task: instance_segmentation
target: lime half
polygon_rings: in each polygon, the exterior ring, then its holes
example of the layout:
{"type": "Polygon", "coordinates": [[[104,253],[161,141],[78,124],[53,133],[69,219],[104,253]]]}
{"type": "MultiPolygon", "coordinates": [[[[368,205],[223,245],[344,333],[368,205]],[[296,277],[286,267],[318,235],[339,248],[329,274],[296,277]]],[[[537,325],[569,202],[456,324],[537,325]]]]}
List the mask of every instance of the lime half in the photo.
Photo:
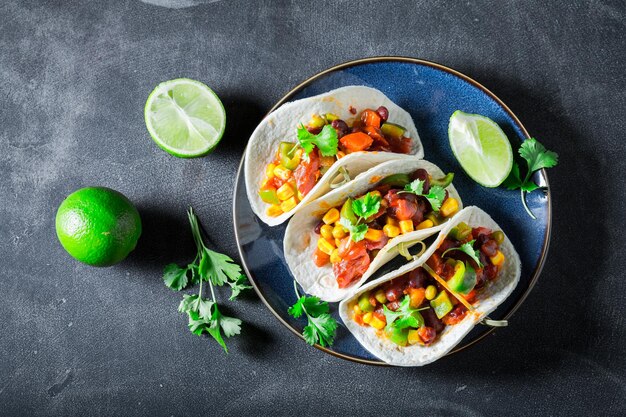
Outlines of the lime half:
{"type": "Polygon", "coordinates": [[[226,118],[224,107],[215,93],[203,83],[189,79],[181,78],[160,83],[148,97],[144,111],[145,120],[148,131],[157,145],[167,152],[175,156],[186,158],[205,155],[215,148],[224,133],[226,118]]]}
{"type": "Polygon", "coordinates": [[[513,160],[513,155],[510,143],[504,132],[495,122],[488,118],[477,114],[468,114],[458,110],[451,115],[448,132],[450,145],[456,158],[462,167],[473,180],[486,187],[495,187],[501,184],[508,176],[512,168],[513,160]]]}

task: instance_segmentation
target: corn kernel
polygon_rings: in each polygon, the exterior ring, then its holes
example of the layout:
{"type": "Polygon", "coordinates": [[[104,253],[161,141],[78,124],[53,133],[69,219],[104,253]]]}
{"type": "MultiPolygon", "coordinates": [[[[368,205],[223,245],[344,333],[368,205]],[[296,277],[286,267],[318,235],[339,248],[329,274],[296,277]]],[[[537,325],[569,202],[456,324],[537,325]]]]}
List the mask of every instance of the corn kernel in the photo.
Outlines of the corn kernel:
{"type": "Polygon", "coordinates": [[[364,323],[369,324],[371,321],[373,317],[373,314],[370,312],[368,312],[363,315],[362,319],[364,323]]]}
{"type": "Polygon", "coordinates": [[[337,246],[338,248],[341,244],[341,239],[339,239],[335,238],[334,240],[336,248],[337,246]]]}
{"type": "Polygon", "coordinates": [[[333,226],[326,224],[325,224],[320,228],[320,232],[321,236],[328,240],[332,240],[333,238],[333,233],[332,235],[333,230],[333,226]]]}
{"type": "Polygon", "coordinates": [[[376,190],[374,191],[369,192],[370,195],[375,197],[382,198],[382,196],[380,192],[381,191],[376,190]]]}
{"type": "Polygon", "coordinates": [[[399,223],[400,229],[402,234],[405,234],[413,231],[414,229],[412,220],[401,220],[399,223]]]}
{"type": "Polygon", "coordinates": [[[419,337],[418,330],[414,329],[412,329],[408,331],[407,337],[407,341],[410,345],[414,345],[420,343],[421,343],[421,338],[419,337]]]}
{"type": "Polygon", "coordinates": [[[386,297],[385,292],[383,289],[378,289],[375,294],[375,298],[379,303],[383,304],[387,302],[388,301],[386,297]]]}
{"type": "Polygon", "coordinates": [[[330,256],[335,248],[334,245],[322,237],[320,237],[317,243],[317,246],[319,250],[326,254],[330,256]]]}
{"type": "Polygon", "coordinates": [[[394,218],[390,216],[387,216],[386,223],[387,225],[398,226],[398,221],[394,218]]]}
{"type": "Polygon", "coordinates": [[[339,256],[339,252],[338,249],[334,249],[330,256],[330,262],[334,264],[339,262],[343,259],[339,256]]]}
{"type": "Polygon", "coordinates": [[[266,211],[266,214],[271,217],[276,217],[284,213],[283,212],[283,211],[279,205],[272,205],[268,207],[266,211]]]}
{"type": "Polygon", "coordinates": [[[304,199],[304,195],[298,190],[297,191],[297,198],[300,202],[301,201],[304,199]]]}
{"type": "Polygon", "coordinates": [[[283,212],[288,212],[293,209],[295,208],[298,203],[295,197],[291,197],[280,204],[280,207],[283,212]]]}
{"type": "Polygon", "coordinates": [[[358,303],[353,306],[353,310],[355,314],[362,314],[362,311],[358,304],[358,303]]]}
{"type": "Polygon", "coordinates": [[[383,231],[386,236],[390,238],[393,238],[399,235],[400,231],[399,227],[389,224],[388,224],[383,227],[383,231]]]}
{"type": "Polygon", "coordinates": [[[365,234],[365,239],[376,242],[381,240],[383,237],[383,231],[378,229],[368,228],[368,229],[365,234]]]}
{"type": "Polygon", "coordinates": [[[332,231],[332,236],[337,239],[341,239],[345,237],[347,233],[345,229],[340,225],[335,225],[332,231]]]}
{"type": "Polygon", "coordinates": [[[433,223],[431,220],[427,219],[417,225],[416,230],[420,230],[429,228],[433,227],[433,223]]]}
{"type": "Polygon", "coordinates": [[[322,219],[324,223],[328,225],[334,223],[339,220],[340,216],[339,212],[336,208],[332,208],[324,215],[323,219],[322,219]]]}
{"type": "Polygon", "coordinates": [[[386,323],[384,320],[380,320],[377,316],[373,315],[372,316],[370,323],[369,322],[370,325],[378,330],[382,330],[385,327],[386,323]]]}
{"type": "Polygon", "coordinates": [[[425,297],[427,300],[431,300],[435,298],[437,293],[437,290],[435,286],[434,285],[430,285],[426,288],[425,293],[425,297]]]}
{"type": "Polygon", "coordinates": [[[270,179],[274,178],[274,172],[273,172],[276,165],[272,163],[270,163],[267,167],[265,173],[267,178],[270,179]]]}
{"type": "Polygon", "coordinates": [[[448,217],[454,214],[458,211],[459,207],[459,203],[458,202],[455,198],[450,197],[445,200],[440,209],[440,214],[444,217],[448,217]]]}
{"type": "Polygon", "coordinates": [[[503,263],[505,259],[504,255],[499,249],[496,254],[492,257],[490,257],[491,263],[496,266],[501,266],[503,263]]]}
{"type": "Polygon", "coordinates": [[[286,180],[290,178],[292,174],[292,171],[286,168],[281,165],[277,165],[273,170],[274,175],[279,178],[283,180],[286,180]]]}
{"type": "Polygon", "coordinates": [[[282,185],[282,186],[278,188],[277,193],[279,200],[284,201],[289,199],[294,196],[295,192],[294,193],[294,189],[291,184],[287,183],[286,183],[282,185]]]}

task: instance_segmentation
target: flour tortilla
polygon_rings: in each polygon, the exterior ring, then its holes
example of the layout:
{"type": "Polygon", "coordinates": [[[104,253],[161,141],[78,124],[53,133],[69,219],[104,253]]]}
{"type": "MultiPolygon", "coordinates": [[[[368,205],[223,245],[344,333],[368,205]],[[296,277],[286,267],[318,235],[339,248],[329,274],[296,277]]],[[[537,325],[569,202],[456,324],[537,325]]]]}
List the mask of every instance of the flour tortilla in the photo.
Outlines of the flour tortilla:
{"type": "Polygon", "coordinates": [[[445,238],[451,229],[462,221],[473,227],[483,226],[495,230],[502,230],[489,215],[476,206],[469,206],[455,215],[439,234],[436,240],[423,255],[414,261],[367,284],[355,291],[339,305],[339,313],[347,328],[366,349],[385,362],[397,366],[421,366],[432,362],[444,356],[458,344],[470,331],[473,327],[501,304],[513,291],[518,283],[521,272],[521,261],[510,240],[506,237],[500,248],[505,256],[505,262],[497,280],[491,282],[479,293],[474,311],[467,314],[463,321],[453,326],[447,326],[443,332],[433,344],[429,346],[414,345],[405,347],[401,347],[382,337],[378,337],[374,328],[357,324],[352,318],[353,313],[348,307],[351,301],[357,300],[360,294],[394,278],[402,275],[424,264],[445,238]]]}
{"type": "MultiPolygon", "coordinates": [[[[341,205],[350,197],[358,197],[375,188],[380,181],[390,175],[397,174],[410,174],[421,168],[426,170],[433,178],[439,178],[445,175],[442,170],[429,161],[413,158],[385,162],[359,175],[352,181],[303,207],[290,221],[286,230],[284,240],[284,250],[285,258],[293,275],[305,292],[330,302],[340,301],[356,288],[363,284],[375,271],[398,255],[398,243],[407,242],[407,248],[441,230],[447,222],[431,228],[400,235],[392,239],[381,249],[359,281],[346,288],[339,288],[331,266],[317,267],[312,260],[319,236],[314,232],[314,228],[329,209],[341,205]]],[[[456,198],[462,209],[462,200],[452,184],[446,188],[451,197],[456,198]]]]}
{"type": "Polygon", "coordinates": [[[251,136],[247,147],[244,167],[247,193],[253,211],[262,221],[271,226],[281,224],[307,203],[331,191],[330,182],[336,177],[340,167],[345,167],[352,178],[361,173],[383,162],[396,159],[405,159],[422,158],[424,154],[422,145],[417,131],[410,114],[394,103],[380,91],[373,88],[362,86],[347,86],[319,95],[287,103],[270,114],[260,123],[251,136]],[[339,160],[322,176],[314,187],[294,209],[277,217],[270,217],[265,213],[269,205],[262,201],[258,193],[261,183],[265,177],[265,168],[274,160],[275,154],[281,141],[295,141],[298,124],[306,124],[314,114],[332,113],[351,125],[357,116],[348,112],[351,106],[359,112],[367,108],[375,108],[385,106],[389,112],[389,122],[398,124],[407,129],[405,135],[413,140],[410,155],[387,152],[354,152],[339,160]]]}

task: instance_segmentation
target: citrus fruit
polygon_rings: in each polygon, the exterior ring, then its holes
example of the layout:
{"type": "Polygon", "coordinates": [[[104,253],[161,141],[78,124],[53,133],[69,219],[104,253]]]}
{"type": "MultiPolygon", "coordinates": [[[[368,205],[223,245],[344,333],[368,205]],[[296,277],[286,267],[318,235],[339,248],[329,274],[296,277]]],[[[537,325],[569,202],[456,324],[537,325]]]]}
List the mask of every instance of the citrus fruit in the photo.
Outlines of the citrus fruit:
{"type": "Polygon", "coordinates": [[[56,217],[56,230],[58,238],[64,248],[71,256],[80,261],[93,266],[110,266],[123,260],[135,247],[140,236],[142,228],[139,213],[129,199],[117,191],[103,187],[89,187],[80,189],[69,195],[59,206],[56,217]]]}
{"type": "Polygon", "coordinates": [[[508,138],[499,126],[489,118],[475,114],[467,114],[457,109],[452,115],[449,122],[448,135],[451,148],[457,160],[465,171],[473,180],[486,187],[495,187],[501,184],[507,177],[512,169],[513,159],[512,149],[508,138]]]}
{"type": "Polygon", "coordinates": [[[145,105],[144,114],[146,126],[152,138],[158,146],[174,156],[186,158],[202,156],[208,153],[216,147],[222,137],[225,128],[226,116],[223,105],[215,93],[204,84],[190,79],[181,78],[160,83],[149,96],[145,105]]]}

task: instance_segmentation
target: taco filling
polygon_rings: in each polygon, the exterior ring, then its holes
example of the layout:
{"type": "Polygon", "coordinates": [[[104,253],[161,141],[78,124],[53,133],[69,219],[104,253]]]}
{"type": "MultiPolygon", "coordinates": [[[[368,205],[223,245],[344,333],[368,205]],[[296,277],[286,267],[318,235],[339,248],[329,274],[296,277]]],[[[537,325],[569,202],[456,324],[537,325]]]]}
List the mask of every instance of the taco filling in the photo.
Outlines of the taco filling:
{"type": "Polygon", "coordinates": [[[432,345],[447,326],[453,326],[461,322],[472,309],[477,297],[492,281],[497,280],[500,271],[506,260],[504,254],[500,250],[500,245],[505,240],[503,232],[481,227],[473,228],[462,222],[453,228],[425,264],[417,268],[361,294],[348,307],[352,319],[359,325],[373,327],[379,337],[383,337],[400,346],[416,345],[432,345]]]}
{"type": "Polygon", "coordinates": [[[314,115],[306,126],[300,125],[297,130],[297,142],[281,142],[276,151],[274,159],[265,169],[265,176],[261,184],[259,195],[263,201],[269,205],[266,210],[267,215],[275,217],[292,210],[308,194],[318,181],[337,160],[353,152],[366,151],[376,151],[409,154],[412,146],[411,139],[404,136],[406,131],[404,127],[388,122],[389,112],[386,107],[380,106],[377,110],[364,109],[351,125],[334,114],[314,115]]]}
{"type": "Polygon", "coordinates": [[[449,196],[445,187],[449,186],[453,178],[451,173],[442,178],[435,179],[424,169],[419,169],[411,174],[396,174],[388,176],[379,181],[375,189],[357,198],[349,198],[342,205],[329,209],[315,228],[315,232],[320,235],[313,257],[316,267],[324,267],[330,262],[339,288],[345,288],[362,277],[378,253],[392,238],[418,230],[431,228],[440,224],[459,210],[459,200],[449,196]]]}

